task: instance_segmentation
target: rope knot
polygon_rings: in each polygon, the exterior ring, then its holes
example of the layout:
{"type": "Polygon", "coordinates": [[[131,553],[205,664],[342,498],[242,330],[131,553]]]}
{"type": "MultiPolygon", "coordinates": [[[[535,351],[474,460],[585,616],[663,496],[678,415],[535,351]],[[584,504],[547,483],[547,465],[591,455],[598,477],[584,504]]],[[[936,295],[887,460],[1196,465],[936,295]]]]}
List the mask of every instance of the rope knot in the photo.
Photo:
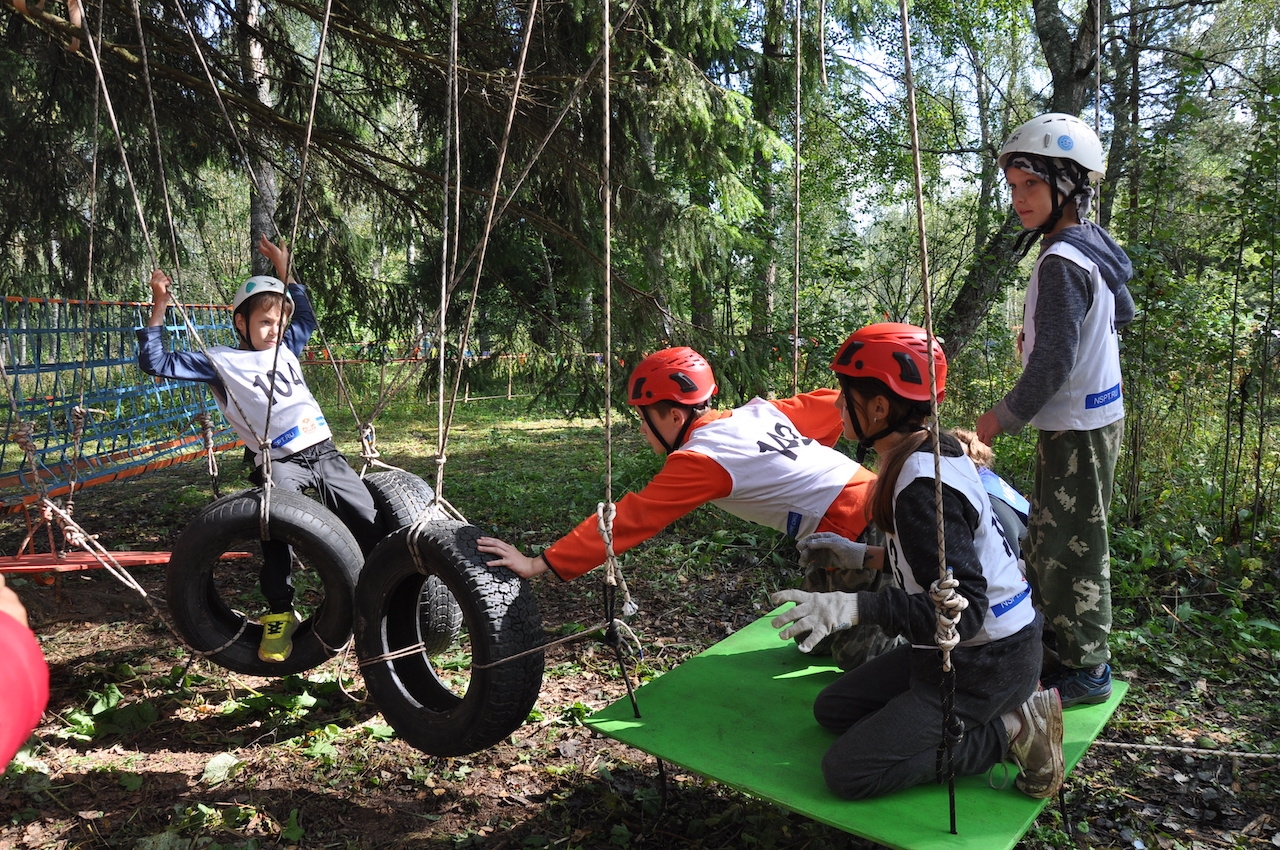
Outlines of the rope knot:
{"type": "Polygon", "coordinates": [[[950,669],[950,652],[961,642],[957,628],[963,613],[968,608],[968,599],[957,592],[959,581],[954,578],[952,569],[948,566],[945,578],[936,579],[930,586],[929,594],[936,607],[937,615],[935,637],[938,645],[943,652],[944,669],[950,669]]]}
{"type": "Polygon", "coordinates": [[[360,426],[361,455],[366,461],[370,461],[379,457],[380,453],[375,445],[376,441],[376,435],[375,428],[372,422],[368,421],[360,426]]]}
{"type": "Polygon", "coordinates": [[[24,420],[17,422],[16,430],[12,433],[12,440],[17,443],[26,455],[30,456],[34,456],[37,450],[34,439],[34,423],[24,420]]]}

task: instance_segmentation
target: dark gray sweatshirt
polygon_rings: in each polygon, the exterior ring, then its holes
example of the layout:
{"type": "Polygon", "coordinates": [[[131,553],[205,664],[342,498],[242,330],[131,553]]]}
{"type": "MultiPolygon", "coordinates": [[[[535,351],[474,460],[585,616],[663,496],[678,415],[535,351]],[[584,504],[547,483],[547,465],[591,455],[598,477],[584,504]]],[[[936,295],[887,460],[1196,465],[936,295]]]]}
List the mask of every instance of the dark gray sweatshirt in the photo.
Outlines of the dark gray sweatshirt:
{"type": "MultiPolygon", "coordinates": [[[[1055,255],[1044,259],[1039,268],[1035,321],[1036,335],[1035,346],[1017,383],[993,410],[1004,432],[1017,434],[1061,388],[1074,368],[1078,354],[1081,326],[1088,310],[1093,307],[1092,284],[1086,271],[1068,259],[1055,255]]],[[[1115,298],[1115,326],[1118,330],[1132,322],[1136,307],[1126,284],[1133,275],[1132,265],[1126,253],[1104,229],[1092,222],[1084,222],[1045,238],[1041,244],[1041,252],[1060,240],[1074,246],[1099,265],[1104,279],[1115,298]]]]}

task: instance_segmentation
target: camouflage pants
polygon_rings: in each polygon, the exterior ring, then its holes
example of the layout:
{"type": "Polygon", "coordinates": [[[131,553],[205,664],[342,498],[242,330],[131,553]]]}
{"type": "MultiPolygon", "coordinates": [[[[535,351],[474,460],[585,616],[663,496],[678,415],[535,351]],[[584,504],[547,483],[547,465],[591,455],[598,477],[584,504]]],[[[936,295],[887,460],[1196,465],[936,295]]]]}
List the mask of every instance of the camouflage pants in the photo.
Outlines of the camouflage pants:
{"type": "MultiPolygon", "coordinates": [[[[871,658],[903,642],[901,638],[887,635],[880,626],[872,624],[860,624],[851,628],[828,635],[812,650],[811,655],[831,655],[834,662],[844,671],[849,671],[871,658]]],[[[890,571],[828,568],[821,564],[809,564],[800,586],[801,590],[812,592],[851,592],[862,591],[875,592],[895,581],[890,571]]],[[[884,535],[872,526],[860,537],[860,541],[869,545],[884,546],[884,535]]],[[[798,642],[804,639],[804,634],[794,638],[798,642]]]]}
{"type": "Polygon", "coordinates": [[[1033,598],[1056,635],[1058,653],[1063,663],[1073,667],[1091,667],[1109,660],[1108,638],[1112,625],[1108,515],[1113,489],[1114,472],[1124,431],[1123,420],[1089,431],[1040,431],[1037,447],[1037,462],[1028,529],[1026,559],[1033,598]]]}

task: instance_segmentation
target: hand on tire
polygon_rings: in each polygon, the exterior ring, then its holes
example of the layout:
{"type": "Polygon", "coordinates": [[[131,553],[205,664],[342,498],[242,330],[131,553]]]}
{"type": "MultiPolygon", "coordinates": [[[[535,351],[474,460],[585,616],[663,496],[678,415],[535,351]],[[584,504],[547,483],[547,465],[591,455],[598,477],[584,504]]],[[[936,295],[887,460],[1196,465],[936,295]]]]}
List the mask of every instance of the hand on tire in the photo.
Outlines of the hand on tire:
{"type": "Polygon", "coordinates": [[[496,559],[487,561],[488,566],[501,566],[506,567],[522,577],[528,579],[547,571],[548,566],[545,560],[539,556],[531,558],[524,555],[516,547],[497,538],[489,537],[479,537],[476,542],[477,549],[482,553],[500,556],[496,559]]]}

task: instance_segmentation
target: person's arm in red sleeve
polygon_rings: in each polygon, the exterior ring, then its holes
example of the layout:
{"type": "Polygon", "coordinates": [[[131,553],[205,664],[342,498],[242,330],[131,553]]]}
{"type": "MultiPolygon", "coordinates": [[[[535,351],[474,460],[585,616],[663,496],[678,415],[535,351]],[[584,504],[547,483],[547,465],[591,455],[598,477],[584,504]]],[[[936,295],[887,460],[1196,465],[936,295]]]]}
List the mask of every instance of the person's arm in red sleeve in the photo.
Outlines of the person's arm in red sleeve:
{"type": "MultiPolygon", "coordinates": [[[[663,467],[649,484],[640,491],[628,494],[618,501],[613,530],[613,546],[615,554],[620,554],[655,535],[671,523],[710,501],[728,496],[732,489],[732,481],[727,471],[718,463],[705,455],[688,451],[678,451],[669,455],[663,467]]],[[[573,579],[602,564],[606,558],[604,545],[597,528],[597,517],[591,516],[543,552],[542,556],[552,571],[565,580],[573,579]]]]}
{"type": "Polygon", "coordinates": [[[839,412],[835,405],[839,394],[838,389],[821,389],[788,398],[770,402],[786,415],[803,435],[816,440],[829,447],[834,446],[843,432],[843,423],[839,412]]]}
{"type": "Polygon", "coordinates": [[[0,653],[4,659],[0,666],[0,772],[2,772],[36,727],[47,704],[49,692],[49,671],[38,641],[25,622],[25,611],[16,595],[0,579],[0,653]],[[21,612],[21,620],[16,612],[21,612]]]}

